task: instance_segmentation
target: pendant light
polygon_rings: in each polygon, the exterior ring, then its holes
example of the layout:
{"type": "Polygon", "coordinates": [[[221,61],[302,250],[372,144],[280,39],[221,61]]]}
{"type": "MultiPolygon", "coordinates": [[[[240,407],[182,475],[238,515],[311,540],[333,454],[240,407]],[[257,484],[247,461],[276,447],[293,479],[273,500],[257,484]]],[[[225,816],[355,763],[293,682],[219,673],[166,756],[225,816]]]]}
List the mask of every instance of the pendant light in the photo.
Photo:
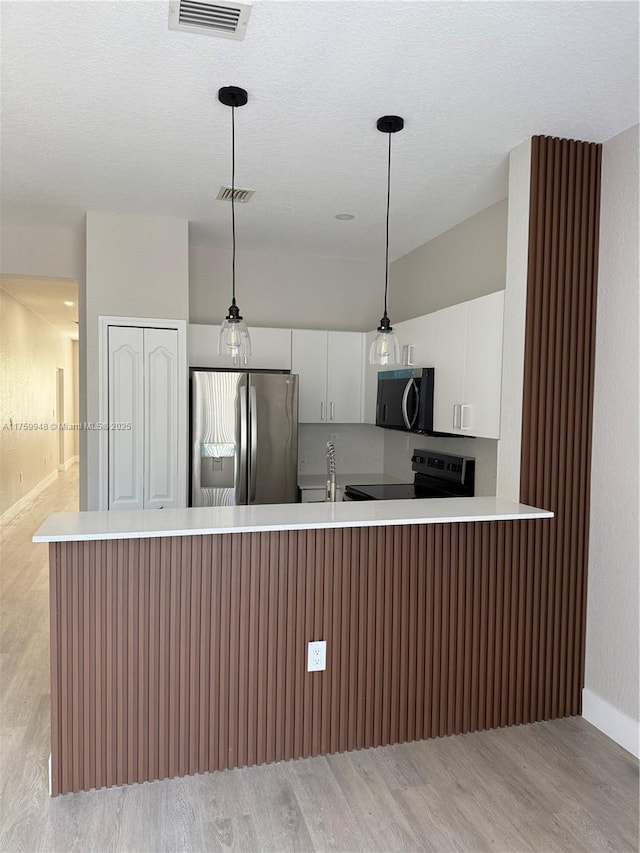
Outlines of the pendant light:
{"type": "Polygon", "coordinates": [[[398,340],[391,325],[387,311],[388,284],[389,272],[389,219],[390,197],[391,163],[391,136],[404,128],[404,118],[397,116],[383,116],[377,120],[377,128],[380,132],[388,134],[387,194],[386,211],[385,278],[384,301],[384,312],[377,330],[377,334],[370,347],[369,358],[370,364],[385,366],[392,366],[400,362],[400,350],[398,340]]]}
{"type": "Polygon", "coordinates": [[[245,105],[248,100],[247,92],[241,88],[233,86],[219,88],[218,98],[221,103],[231,108],[232,175],[231,192],[232,240],[232,300],[227,315],[222,323],[218,340],[218,355],[230,355],[234,365],[247,364],[247,359],[251,354],[251,344],[248,330],[236,302],[235,281],[236,263],[235,206],[235,109],[245,105]]]}

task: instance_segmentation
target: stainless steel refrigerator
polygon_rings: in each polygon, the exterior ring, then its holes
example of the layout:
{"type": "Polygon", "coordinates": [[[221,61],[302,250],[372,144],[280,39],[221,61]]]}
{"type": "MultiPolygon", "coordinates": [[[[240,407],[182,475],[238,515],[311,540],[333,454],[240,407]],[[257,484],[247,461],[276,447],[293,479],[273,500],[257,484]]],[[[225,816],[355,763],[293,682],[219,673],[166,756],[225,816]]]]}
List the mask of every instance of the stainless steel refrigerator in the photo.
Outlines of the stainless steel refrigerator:
{"type": "Polygon", "coordinates": [[[298,403],[298,375],[280,373],[191,370],[191,423],[190,506],[287,503],[297,501],[298,403]]]}

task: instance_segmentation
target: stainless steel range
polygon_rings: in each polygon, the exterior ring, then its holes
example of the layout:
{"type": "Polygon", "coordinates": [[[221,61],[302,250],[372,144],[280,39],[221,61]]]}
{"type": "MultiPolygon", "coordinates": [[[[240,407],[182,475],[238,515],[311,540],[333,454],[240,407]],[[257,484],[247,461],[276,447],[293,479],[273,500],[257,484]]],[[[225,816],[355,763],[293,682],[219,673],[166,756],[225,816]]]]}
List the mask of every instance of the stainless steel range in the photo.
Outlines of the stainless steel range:
{"type": "Polygon", "coordinates": [[[410,483],[368,485],[348,484],[345,489],[345,500],[383,500],[425,498],[474,497],[475,483],[475,460],[472,458],[439,453],[433,451],[417,449],[412,454],[412,469],[415,473],[414,482],[410,483]]]}

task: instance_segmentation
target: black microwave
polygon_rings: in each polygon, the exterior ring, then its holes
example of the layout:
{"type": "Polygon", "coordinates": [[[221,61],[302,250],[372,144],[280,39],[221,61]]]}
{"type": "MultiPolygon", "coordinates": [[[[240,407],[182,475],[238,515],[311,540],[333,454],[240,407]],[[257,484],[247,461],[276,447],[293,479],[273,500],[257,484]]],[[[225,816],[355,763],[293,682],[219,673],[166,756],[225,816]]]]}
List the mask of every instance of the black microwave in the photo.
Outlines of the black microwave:
{"type": "Polygon", "coordinates": [[[434,367],[415,369],[409,368],[379,372],[377,388],[376,425],[385,428],[395,429],[432,435],[445,435],[433,431],[434,393],[434,367]]]}

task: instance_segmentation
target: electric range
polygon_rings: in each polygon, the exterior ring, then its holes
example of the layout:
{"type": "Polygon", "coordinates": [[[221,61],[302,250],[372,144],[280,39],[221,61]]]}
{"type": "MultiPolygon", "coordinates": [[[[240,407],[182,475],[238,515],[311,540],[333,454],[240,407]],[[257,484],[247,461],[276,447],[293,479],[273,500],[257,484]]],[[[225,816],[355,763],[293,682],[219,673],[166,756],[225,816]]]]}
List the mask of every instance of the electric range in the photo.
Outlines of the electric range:
{"type": "Polygon", "coordinates": [[[344,500],[380,500],[467,497],[473,496],[475,488],[475,460],[472,458],[439,453],[433,451],[416,449],[411,457],[412,469],[415,473],[413,483],[363,485],[351,484],[345,487],[344,500]]]}

